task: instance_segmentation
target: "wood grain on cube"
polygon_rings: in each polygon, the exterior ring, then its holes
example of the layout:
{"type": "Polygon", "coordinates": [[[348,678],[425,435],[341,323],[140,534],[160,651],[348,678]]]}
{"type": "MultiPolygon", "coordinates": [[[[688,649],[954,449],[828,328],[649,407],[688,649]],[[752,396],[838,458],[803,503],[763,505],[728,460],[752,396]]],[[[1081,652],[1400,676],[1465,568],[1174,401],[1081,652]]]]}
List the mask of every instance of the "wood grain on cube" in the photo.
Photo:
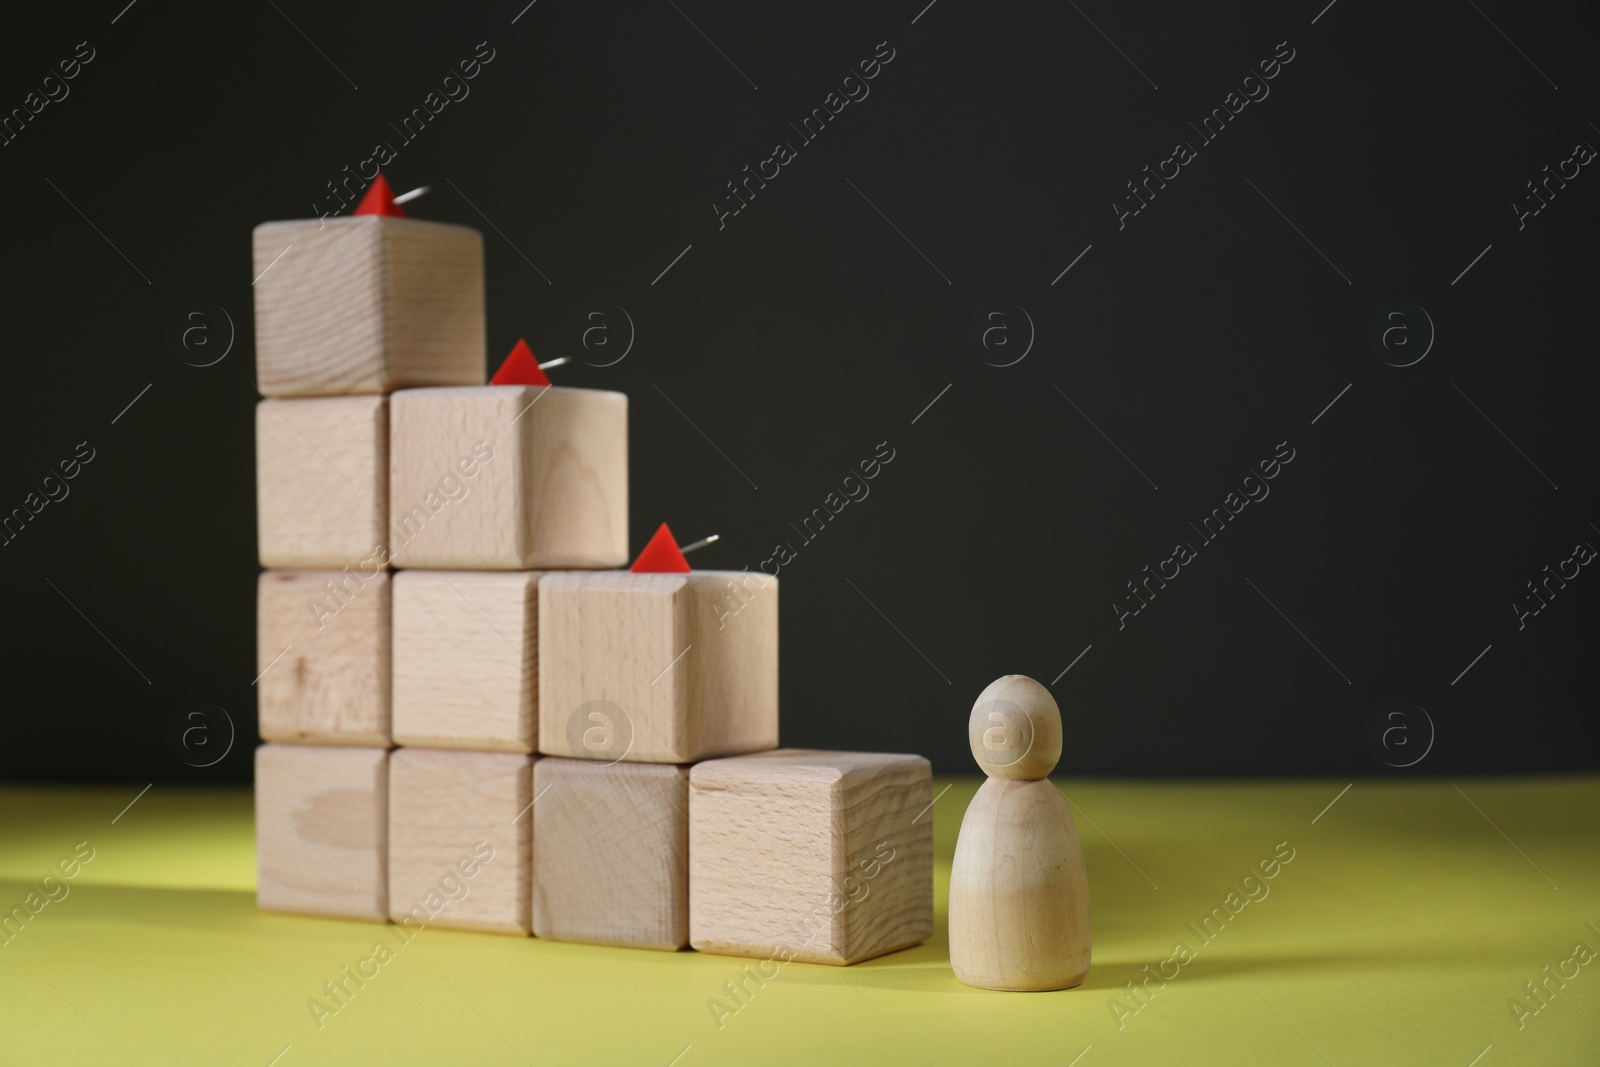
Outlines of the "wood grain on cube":
{"type": "Polygon", "coordinates": [[[258,552],[261,566],[271,568],[339,568],[369,560],[387,539],[388,447],[387,397],[379,396],[265,399],[256,407],[256,465],[258,552]]]}
{"type": "Polygon", "coordinates": [[[845,965],[922,942],[932,933],[933,909],[932,881],[931,773],[928,761],[917,755],[782,750],[697,763],[690,773],[691,945],[702,952],[845,965]]]}
{"type": "Polygon", "coordinates": [[[387,916],[387,750],[266,743],[255,751],[255,814],[258,867],[258,907],[267,911],[381,921],[387,916]]]}
{"type": "Polygon", "coordinates": [[[529,933],[531,833],[531,757],[508,753],[397,749],[390,759],[389,848],[390,918],[410,926],[427,925],[525,935],[529,933]]]}
{"type": "Polygon", "coordinates": [[[394,740],[400,745],[532,753],[537,739],[537,588],[540,572],[412,571],[397,572],[393,584],[393,665],[392,720],[394,740]]]}
{"type": "Polygon", "coordinates": [[[390,518],[396,567],[444,569],[612,568],[628,561],[627,397],[621,393],[553,387],[487,386],[479,388],[403,390],[391,397],[390,518]]]}
{"type": "Polygon", "coordinates": [[[540,750],[546,754],[606,760],[683,763],[720,755],[775,748],[778,737],[778,581],[770,576],[739,572],[696,571],[688,574],[552,573],[540,582],[540,750]],[[585,732],[585,724],[596,714],[616,719],[618,728],[607,734],[585,732]],[[596,737],[610,741],[605,746],[588,743],[596,737]]]}
{"type": "Polygon", "coordinates": [[[329,744],[384,746],[391,744],[390,706],[391,589],[389,572],[377,571],[369,577],[357,571],[282,571],[263,571],[258,582],[257,679],[259,730],[264,740],[329,744]]]}
{"type": "Polygon", "coordinates": [[[671,950],[687,946],[689,934],[688,877],[688,768],[661,764],[607,763],[545,757],[535,764],[533,929],[537,936],[556,940],[671,950]]]}
{"type": "Polygon", "coordinates": [[[380,393],[403,387],[482,384],[486,367],[482,236],[471,228],[423,220],[363,216],[336,219],[272,222],[256,227],[253,237],[257,388],[267,396],[380,393]]]}

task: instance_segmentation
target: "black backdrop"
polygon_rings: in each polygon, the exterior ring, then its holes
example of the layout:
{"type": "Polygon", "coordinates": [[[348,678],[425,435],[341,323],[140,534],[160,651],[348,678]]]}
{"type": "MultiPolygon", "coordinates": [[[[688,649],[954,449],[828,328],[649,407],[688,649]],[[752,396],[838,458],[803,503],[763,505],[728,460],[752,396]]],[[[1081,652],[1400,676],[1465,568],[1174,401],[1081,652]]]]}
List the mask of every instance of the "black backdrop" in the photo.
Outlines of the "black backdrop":
{"type": "Polygon", "coordinates": [[[974,696],[995,675],[1021,671],[1051,685],[1067,720],[1064,772],[1117,774],[1417,774],[1593,768],[1595,599],[1600,589],[1573,546],[1600,542],[1596,504],[1592,247],[1600,187],[1577,144],[1597,145],[1592,9],[1575,5],[1309,3],[1204,5],[691,2],[314,5],[295,0],[237,5],[109,1],[8,18],[0,107],[24,109],[0,154],[7,215],[2,510],[21,507],[84,441],[94,458],[4,545],[6,715],[0,773],[40,779],[246,779],[254,729],[251,226],[337,207],[327,186],[387,142],[395,188],[434,187],[412,213],[485,230],[491,361],[525,334],[541,358],[576,356],[559,381],[631,394],[633,545],[666,519],[684,539],[721,533],[697,566],[757,568],[783,542],[782,730],[787,744],[923,752],[943,771],[972,771],[963,725],[974,696]],[[168,736],[174,713],[200,705],[239,736],[227,757],[205,769],[168,736]],[[794,529],[884,442],[894,460],[809,542],[794,529]],[[1197,527],[1281,447],[1295,457],[1209,542],[1197,527]],[[455,94],[409,143],[392,126],[433,94],[455,94]],[[1126,587],[1148,567],[1177,575],[1140,610],[1126,587]],[[728,187],[748,166],[771,177],[735,216],[728,187]],[[598,301],[610,310],[586,349],[570,327],[598,301]],[[170,323],[198,307],[203,331],[175,344],[170,323]],[[1564,570],[1537,615],[1527,583],[1564,570]],[[444,79],[475,52],[491,57],[468,83],[444,79]],[[809,140],[801,120],[829,104],[841,109],[809,140]],[[88,57],[70,81],[44,79],[77,53],[88,57]]]}

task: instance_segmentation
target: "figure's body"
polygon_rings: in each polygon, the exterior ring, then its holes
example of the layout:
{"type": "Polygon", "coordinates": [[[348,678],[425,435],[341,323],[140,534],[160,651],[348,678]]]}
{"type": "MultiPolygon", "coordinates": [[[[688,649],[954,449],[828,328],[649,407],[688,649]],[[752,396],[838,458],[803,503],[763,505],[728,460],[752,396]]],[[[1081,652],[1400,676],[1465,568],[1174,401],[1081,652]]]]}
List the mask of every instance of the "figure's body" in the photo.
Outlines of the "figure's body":
{"type": "Polygon", "coordinates": [[[968,985],[1001,990],[1036,991],[1071,988],[1081,983],[1091,963],[1087,883],[1080,841],[1067,803],[1047,778],[1061,754],[1060,714],[1047,689],[1024,676],[1007,676],[990,685],[977,700],[968,726],[974,757],[989,776],[966,811],[958,839],[949,896],[949,928],[952,965],[958,979],[968,985]]]}

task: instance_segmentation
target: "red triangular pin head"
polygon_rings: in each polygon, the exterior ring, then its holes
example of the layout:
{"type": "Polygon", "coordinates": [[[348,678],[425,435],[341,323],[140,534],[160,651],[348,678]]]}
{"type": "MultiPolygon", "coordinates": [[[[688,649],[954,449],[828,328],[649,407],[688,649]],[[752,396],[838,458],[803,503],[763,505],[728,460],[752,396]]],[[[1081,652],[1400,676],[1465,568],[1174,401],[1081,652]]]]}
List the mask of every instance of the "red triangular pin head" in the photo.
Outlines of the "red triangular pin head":
{"type": "Polygon", "coordinates": [[[491,385],[550,386],[551,382],[540,367],[525,340],[519,339],[511,352],[491,379],[491,385]]]}
{"type": "Polygon", "coordinates": [[[630,567],[631,573],[690,573],[691,568],[667,525],[663,523],[630,567]]]}
{"type": "Polygon", "coordinates": [[[394,195],[388,182],[380,172],[374,179],[353,214],[358,216],[371,215],[402,218],[407,217],[405,211],[398,205],[394,203],[394,195]]]}

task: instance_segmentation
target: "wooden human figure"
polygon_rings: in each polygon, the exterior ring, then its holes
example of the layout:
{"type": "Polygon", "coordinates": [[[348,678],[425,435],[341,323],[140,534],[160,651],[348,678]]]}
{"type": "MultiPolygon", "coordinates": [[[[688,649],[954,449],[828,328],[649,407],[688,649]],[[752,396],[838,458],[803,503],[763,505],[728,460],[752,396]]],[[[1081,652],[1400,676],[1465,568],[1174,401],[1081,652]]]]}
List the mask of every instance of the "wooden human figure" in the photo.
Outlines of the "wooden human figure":
{"type": "Polygon", "coordinates": [[[978,697],[969,720],[969,740],[975,759],[988,777],[965,812],[955,851],[949,897],[950,958],[957,979],[970,986],[1000,990],[1037,991],[1066,989],[1080,984],[1091,965],[1089,902],[1082,849],[1068,804],[1048,779],[1062,752],[1062,728],[1059,709],[1046,687],[1023,675],[1007,675],[990,684],[978,697]]]}

